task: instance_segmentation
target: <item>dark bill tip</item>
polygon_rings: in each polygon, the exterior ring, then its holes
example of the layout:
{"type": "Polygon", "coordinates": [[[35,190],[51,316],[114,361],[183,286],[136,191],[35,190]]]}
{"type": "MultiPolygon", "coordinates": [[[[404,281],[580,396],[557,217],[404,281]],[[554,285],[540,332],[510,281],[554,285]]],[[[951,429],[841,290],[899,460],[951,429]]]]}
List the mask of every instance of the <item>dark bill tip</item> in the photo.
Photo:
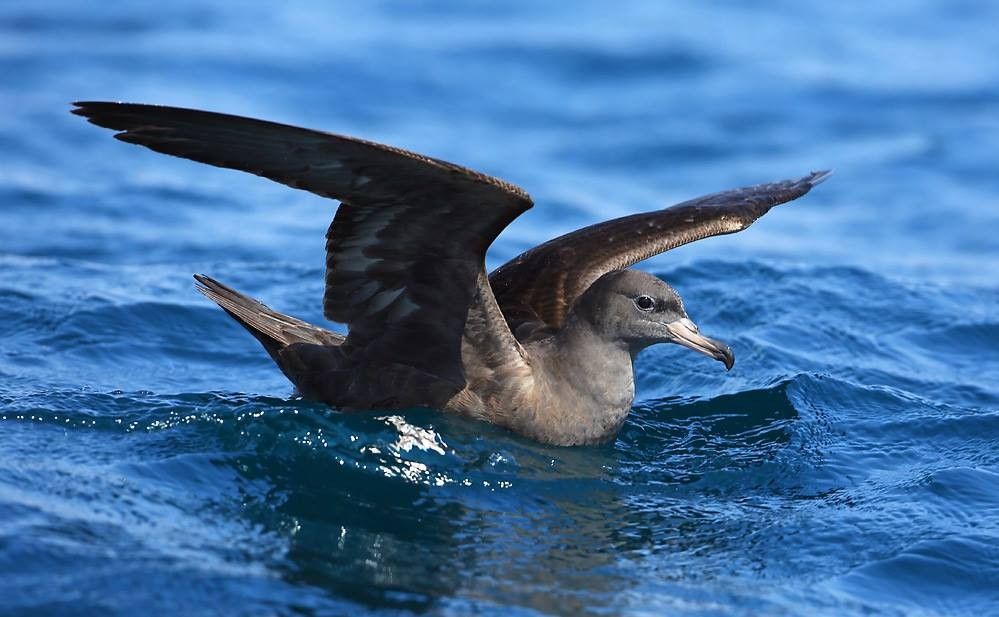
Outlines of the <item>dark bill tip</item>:
{"type": "Polygon", "coordinates": [[[719,351],[718,355],[713,357],[718,360],[723,362],[727,371],[730,371],[734,365],[735,359],[734,354],[728,346],[719,343],[721,349],[719,351]]]}
{"type": "Polygon", "coordinates": [[[708,356],[723,363],[727,370],[731,370],[735,361],[734,354],[727,345],[719,341],[701,335],[696,325],[688,319],[684,318],[667,324],[666,327],[671,335],[671,341],[708,356]]]}

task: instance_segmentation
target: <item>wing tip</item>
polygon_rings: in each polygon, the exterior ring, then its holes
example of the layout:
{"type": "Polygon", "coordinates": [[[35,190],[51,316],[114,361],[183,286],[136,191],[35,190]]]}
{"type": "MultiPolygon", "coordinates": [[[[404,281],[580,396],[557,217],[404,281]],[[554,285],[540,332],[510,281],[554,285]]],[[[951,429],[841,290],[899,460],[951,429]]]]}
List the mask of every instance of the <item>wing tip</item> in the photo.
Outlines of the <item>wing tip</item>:
{"type": "Polygon", "coordinates": [[[72,114],[83,117],[92,122],[92,117],[96,112],[95,107],[99,104],[95,102],[85,101],[75,101],[70,104],[74,107],[69,110],[72,114]]]}
{"type": "Polygon", "coordinates": [[[811,188],[816,186],[827,180],[835,171],[831,169],[823,170],[813,171],[807,176],[804,179],[809,186],[811,188]]]}
{"type": "Polygon", "coordinates": [[[196,282],[195,288],[199,292],[211,298],[214,295],[220,295],[220,292],[227,291],[235,291],[218,281],[204,274],[196,273],[192,275],[196,282]]]}
{"type": "Polygon", "coordinates": [[[94,114],[112,107],[126,104],[121,102],[101,101],[74,101],[69,104],[74,108],[70,109],[70,113],[81,116],[88,117],[94,114]]]}
{"type": "Polygon", "coordinates": [[[196,282],[195,288],[199,293],[205,294],[209,291],[214,280],[202,274],[196,273],[192,275],[196,282]]]}
{"type": "Polygon", "coordinates": [[[129,123],[127,113],[135,105],[121,102],[99,101],[75,101],[70,104],[74,107],[68,111],[73,114],[83,117],[90,123],[100,127],[120,131],[127,130],[129,123]]]}

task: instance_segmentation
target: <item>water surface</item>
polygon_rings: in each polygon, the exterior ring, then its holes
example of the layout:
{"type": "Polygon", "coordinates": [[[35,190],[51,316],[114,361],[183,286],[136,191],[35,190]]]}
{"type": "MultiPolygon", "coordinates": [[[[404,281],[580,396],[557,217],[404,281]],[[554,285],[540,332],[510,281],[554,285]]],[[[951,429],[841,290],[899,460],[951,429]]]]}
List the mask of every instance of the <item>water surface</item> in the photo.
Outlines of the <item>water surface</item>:
{"type": "Polygon", "coordinates": [[[774,1],[754,5],[634,2],[557,4],[373,3],[335,7],[297,2],[146,3],[129,0],[105,5],[53,2],[0,5],[0,529],[0,612],[16,614],[572,614],[695,615],[990,614],[999,606],[999,150],[999,13],[991,3],[920,2],[868,8],[774,1]],[[192,272],[206,272],[286,312],[321,324],[323,239],[335,203],[247,176],[158,155],[120,143],[68,113],[69,101],[89,98],[165,103],[257,116],[381,140],[480,169],[526,187],[538,205],[510,227],[489,252],[492,267],[558,232],[722,189],[835,168],[835,177],[799,202],[777,208],[747,232],[686,246],[643,265],[678,288],[703,331],[731,343],[738,359],[733,371],[676,346],[649,349],[637,361],[639,399],[619,438],[607,446],[569,449],[536,445],[495,428],[434,413],[344,415],[291,397],[291,388],[251,337],[193,290],[192,272]]]}

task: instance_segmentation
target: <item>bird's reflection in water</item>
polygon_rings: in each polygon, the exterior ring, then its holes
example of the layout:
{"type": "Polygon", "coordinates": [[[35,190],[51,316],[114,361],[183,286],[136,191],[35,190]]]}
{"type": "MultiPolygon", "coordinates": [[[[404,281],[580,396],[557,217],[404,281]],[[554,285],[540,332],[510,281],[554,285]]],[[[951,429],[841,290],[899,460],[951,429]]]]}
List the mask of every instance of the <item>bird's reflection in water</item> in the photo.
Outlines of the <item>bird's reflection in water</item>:
{"type": "Polygon", "coordinates": [[[647,404],[615,444],[598,447],[560,449],[527,442],[492,427],[432,412],[416,411],[403,415],[341,414],[310,410],[271,428],[269,435],[255,444],[257,451],[238,460],[239,471],[267,490],[248,497],[242,511],[254,522],[287,539],[281,574],[290,581],[309,584],[360,603],[421,611],[462,598],[519,605],[545,612],[584,614],[605,611],[634,584],[622,562],[638,562],[651,553],[676,553],[678,574],[685,567],[683,556],[696,551],[703,566],[703,550],[721,550],[742,532],[737,505],[726,511],[705,502],[705,495],[719,489],[698,487],[701,475],[729,473],[733,478],[729,491],[739,491],[739,481],[757,484],[752,469],[768,461],[788,441],[787,422],[794,413],[781,389],[752,393],[742,402],[767,413],[737,414],[738,399],[680,405],[647,404]],[[695,424],[712,435],[708,440],[690,428],[695,424]]]}

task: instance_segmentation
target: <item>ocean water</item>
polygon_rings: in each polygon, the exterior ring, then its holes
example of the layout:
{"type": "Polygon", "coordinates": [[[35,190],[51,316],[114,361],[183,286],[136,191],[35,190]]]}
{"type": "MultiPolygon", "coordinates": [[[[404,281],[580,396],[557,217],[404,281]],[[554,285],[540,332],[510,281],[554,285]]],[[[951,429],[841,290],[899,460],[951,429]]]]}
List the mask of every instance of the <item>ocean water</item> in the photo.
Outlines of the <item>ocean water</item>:
{"type": "Polygon", "coordinates": [[[0,3],[0,613],[14,615],[543,615],[999,615],[999,38],[995,3],[923,1],[877,6],[808,2],[427,3],[124,2],[0,3]],[[70,101],[92,99],[174,104],[261,117],[380,140],[470,166],[524,186],[538,204],[503,233],[488,255],[492,267],[545,239],[595,221],[659,207],[705,193],[834,167],[836,176],[797,202],[777,208],[749,230],[675,250],[641,265],[676,286],[703,331],[730,343],[738,358],[734,370],[675,346],[651,348],[637,360],[638,400],[618,439],[606,446],[565,449],[538,445],[491,427],[427,411],[346,415],[291,397],[291,388],[252,338],[193,289],[192,272],[208,273],[288,313],[321,323],[323,235],[336,204],[246,175],[166,157],[127,144],[67,113],[70,101]]]}

